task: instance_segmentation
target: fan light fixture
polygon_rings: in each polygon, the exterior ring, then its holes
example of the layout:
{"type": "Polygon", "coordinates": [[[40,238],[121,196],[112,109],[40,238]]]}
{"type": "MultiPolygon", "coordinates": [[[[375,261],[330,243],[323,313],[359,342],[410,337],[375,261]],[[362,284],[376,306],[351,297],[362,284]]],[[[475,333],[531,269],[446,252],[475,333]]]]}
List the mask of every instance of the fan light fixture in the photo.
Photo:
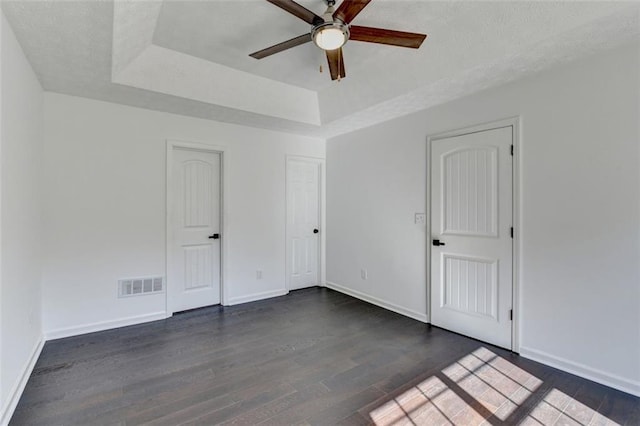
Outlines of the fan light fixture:
{"type": "Polygon", "coordinates": [[[341,48],[347,41],[349,37],[349,33],[348,26],[339,22],[326,22],[316,27],[312,31],[312,38],[314,43],[320,48],[324,50],[333,50],[341,48]]]}

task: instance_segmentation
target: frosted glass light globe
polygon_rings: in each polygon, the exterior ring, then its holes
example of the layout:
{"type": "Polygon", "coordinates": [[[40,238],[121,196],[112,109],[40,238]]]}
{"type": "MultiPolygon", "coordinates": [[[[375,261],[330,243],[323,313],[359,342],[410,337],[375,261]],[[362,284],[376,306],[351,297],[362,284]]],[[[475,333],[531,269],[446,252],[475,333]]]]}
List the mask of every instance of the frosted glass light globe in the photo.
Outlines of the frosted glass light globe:
{"type": "Polygon", "coordinates": [[[314,38],[314,43],[319,47],[324,50],[334,50],[339,48],[343,46],[346,42],[346,38],[344,33],[341,29],[330,27],[319,29],[314,38]]]}

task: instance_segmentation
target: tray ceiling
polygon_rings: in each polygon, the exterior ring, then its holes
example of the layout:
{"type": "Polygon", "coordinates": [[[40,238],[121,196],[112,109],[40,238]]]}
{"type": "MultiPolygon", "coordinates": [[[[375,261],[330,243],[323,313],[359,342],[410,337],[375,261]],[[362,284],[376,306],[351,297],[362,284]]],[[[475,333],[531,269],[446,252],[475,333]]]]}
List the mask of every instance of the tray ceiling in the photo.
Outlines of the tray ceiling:
{"type": "MultiPolygon", "coordinates": [[[[220,121],[313,136],[330,137],[446,102],[595,52],[640,39],[640,4],[633,2],[423,1],[373,0],[353,23],[429,34],[419,51],[350,41],[344,47],[346,78],[339,82],[330,80],[322,51],[309,43],[258,61],[249,57],[249,53],[308,32],[309,25],[263,0],[199,1],[117,1],[2,1],[2,7],[45,90],[220,121]]],[[[320,15],[325,8],[322,0],[303,0],[299,2],[320,15]]]]}

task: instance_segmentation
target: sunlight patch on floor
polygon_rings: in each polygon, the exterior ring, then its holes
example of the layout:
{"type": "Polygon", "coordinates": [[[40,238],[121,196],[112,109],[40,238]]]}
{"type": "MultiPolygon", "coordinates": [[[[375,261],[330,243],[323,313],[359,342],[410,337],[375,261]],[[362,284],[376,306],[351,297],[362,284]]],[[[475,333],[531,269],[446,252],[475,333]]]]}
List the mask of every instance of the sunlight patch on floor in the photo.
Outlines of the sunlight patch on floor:
{"type": "Polygon", "coordinates": [[[443,370],[443,373],[459,386],[463,390],[477,401],[492,415],[501,420],[506,420],[540,385],[542,381],[529,373],[490,351],[482,347],[443,370]]]}
{"type": "MultiPolygon", "coordinates": [[[[452,425],[469,426],[499,424],[511,424],[508,419],[542,384],[541,380],[496,354],[485,348],[481,347],[410,389],[371,411],[369,415],[374,424],[379,426],[394,425],[452,425]]],[[[610,426],[619,425],[585,405],[554,388],[542,399],[519,424],[526,426],[576,425],[589,426],[610,426]]]]}
{"type": "Polygon", "coordinates": [[[610,426],[619,425],[596,411],[554,388],[541,400],[521,424],[525,426],[557,425],[610,426]]]}
{"type": "Polygon", "coordinates": [[[503,421],[539,387],[542,381],[487,349],[482,347],[464,357],[442,370],[443,377],[432,376],[369,413],[370,417],[376,425],[398,425],[403,424],[426,425],[445,424],[462,425],[474,425],[489,424],[490,418],[497,418],[503,421]],[[448,386],[444,381],[448,379],[454,384],[448,386]]]}
{"type": "Polygon", "coordinates": [[[376,425],[424,424],[425,425],[458,424],[462,425],[479,424],[485,419],[464,402],[465,401],[447,387],[438,377],[431,377],[392,400],[371,412],[370,417],[376,425]]]}

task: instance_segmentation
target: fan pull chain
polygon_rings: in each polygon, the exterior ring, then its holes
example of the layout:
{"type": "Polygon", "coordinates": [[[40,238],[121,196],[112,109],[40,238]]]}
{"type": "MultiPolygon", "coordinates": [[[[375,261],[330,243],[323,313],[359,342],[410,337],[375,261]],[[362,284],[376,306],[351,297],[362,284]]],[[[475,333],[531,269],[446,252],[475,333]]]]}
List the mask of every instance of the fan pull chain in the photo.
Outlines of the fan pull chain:
{"type": "Polygon", "coordinates": [[[338,54],[338,72],[337,81],[340,82],[341,82],[341,72],[340,65],[342,62],[342,49],[339,49],[338,54]]]}
{"type": "Polygon", "coordinates": [[[322,73],[323,73],[323,67],[321,64],[319,67],[319,72],[322,73]]]}

